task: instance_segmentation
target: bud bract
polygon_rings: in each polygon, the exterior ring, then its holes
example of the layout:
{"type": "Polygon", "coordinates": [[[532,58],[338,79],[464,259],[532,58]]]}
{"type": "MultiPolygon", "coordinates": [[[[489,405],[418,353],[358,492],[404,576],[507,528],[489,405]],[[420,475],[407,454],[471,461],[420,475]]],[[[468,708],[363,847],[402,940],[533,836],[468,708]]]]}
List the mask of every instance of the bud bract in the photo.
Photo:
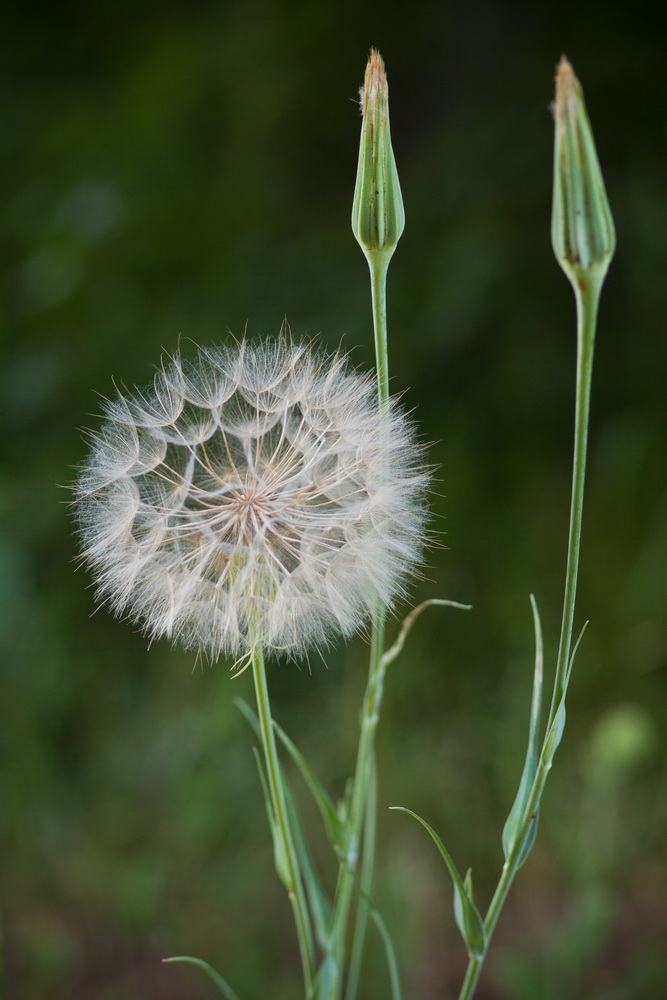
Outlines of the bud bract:
{"type": "Polygon", "coordinates": [[[563,56],[557,69],[554,111],[555,126],[554,177],[552,223],[552,241],[556,258],[575,288],[591,281],[601,287],[615,248],[615,231],[581,86],[568,60],[563,56]]]}
{"type": "Polygon", "coordinates": [[[373,49],[366,68],[364,84],[360,92],[362,126],[359,157],[352,216],[352,229],[365,254],[379,254],[389,258],[393,253],[404,228],[405,216],[398,175],[391,143],[388,104],[388,89],[384,63],[378,51],[373,49]]]}

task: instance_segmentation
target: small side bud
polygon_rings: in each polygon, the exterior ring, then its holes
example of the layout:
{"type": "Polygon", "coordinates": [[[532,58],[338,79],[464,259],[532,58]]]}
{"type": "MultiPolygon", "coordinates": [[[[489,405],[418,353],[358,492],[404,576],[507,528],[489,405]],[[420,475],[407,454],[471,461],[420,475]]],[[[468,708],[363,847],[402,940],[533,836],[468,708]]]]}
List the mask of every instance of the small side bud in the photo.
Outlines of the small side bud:
{"type": "Polygon", "coordinates": [[[615,250],[615,230],[581,87],[570,63],[563,56],[557,68],[554,110],[555,130],[554,175],[552,224],[552,243],[557,260],[576,289],[592,281],[600,288],[615,250]]]}
{"type": "Polygon", "coordinates": [[[405,215],[399,180],[390,138],[387,79],[383,61],[378,51],[372,48],[366,70],[364,84],[360,91],[360,102],[362,114],[362,124],[359,157],[352,215],[352,229],[357,240],[366,254],[382,254],[388,259],[393,253],[404,229],[405,215]]]}

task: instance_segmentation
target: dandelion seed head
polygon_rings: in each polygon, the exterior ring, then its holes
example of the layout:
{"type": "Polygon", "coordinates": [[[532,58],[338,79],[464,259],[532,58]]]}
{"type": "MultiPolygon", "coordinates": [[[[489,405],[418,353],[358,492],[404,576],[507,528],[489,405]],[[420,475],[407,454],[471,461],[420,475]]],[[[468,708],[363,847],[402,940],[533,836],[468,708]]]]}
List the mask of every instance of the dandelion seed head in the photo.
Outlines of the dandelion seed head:
{"type": "Polygon", "coordinates": [[[428,477],[414,427],[395,402],[379,407],[374,379],[353,369],[344,355],[323,353],[281,337],[264,343],[243,341],[228,347],[200,349],[192,362],[177,355],[156,375],[152,386],[106,402],[105,417],[75,488],[83,557],[96,579],[99,599],[140,624],[151,637],[165,636],[216,659],[221,655],[244,656],[255,643],[267,654],[286,652],[294,656],[310,647],[323,648],[337,632],[347,636],[364,625],[378,600],[391,607],[421,558],[425,514],[422,503],[428,477]]]}

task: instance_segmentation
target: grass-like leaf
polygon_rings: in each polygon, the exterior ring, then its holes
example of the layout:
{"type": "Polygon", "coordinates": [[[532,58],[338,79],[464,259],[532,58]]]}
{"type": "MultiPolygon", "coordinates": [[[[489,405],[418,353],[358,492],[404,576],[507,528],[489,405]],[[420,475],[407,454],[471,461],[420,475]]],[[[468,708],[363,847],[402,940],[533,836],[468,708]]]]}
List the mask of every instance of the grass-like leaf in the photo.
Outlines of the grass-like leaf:
{"type": "Polygon", "coordinates": [[[330,945],[332,918],[332,905],[314,866],[308,849],[296,803],[290,790],[285,783],[285,794],[295,846],[304,883],[318,943],[325,953],[329,951],[330,945]]]}
{"type": "Polygon", "coordinates": [[[250,725],[258,739],[261,741],[261,729],[258,717],[254,711],[245,700],[239,697],[234,698],[235,704],[250,725]]]}
{"type": "MultiPolygon", "coordinates": [[[[399,974],[395,951],[391,937],[385,923],[377,910],[374,906],[369,891],[369,880],[365,880],[362,864],[362,878],[355,872],[351,872],[352,876],[357,884],[360,908],[363,906],[363,914],[364,930],[367,914],[374,921],[383,941],[389,974],[392,1000],[402,1000],[399,974]]],[[[355,1000],[357,994],[360,969],[360,953],[355,962],[353,948],[353,956],[350,961],[346,991],[346,1000],[355,1000]]],[[[373,806],[375,806],[376,796],[375,775],[372,784],[373,789],[371,797],[373,806]]],[[[363,946],[363,933],[359,942],[359,947],[363,946]]],[[[355,941],[359,927],[358,923],[355,932],[355,941]]],[[[367,874],[372,874],[372,868],[367,874]]]]}
{"type": "Polygon", "coordinates": [[[337,813],[334,803],[305,759],[293,742],[279,725],[274,722],[274,730],[294,761],[310,791],[323,819],[332,846],[338,850],[344,850],[345,832],[344,827],[337,813]]]}
{"type": "Polygon", "coordinates": [[[166,964],[171,963],[187,963],[195,965],[202,969],[216,985],[222,994],[229,1000],[239,1000],[238,995],[221,975],[206,962],[200,959],[189,956],[176,956],[161,960],[166,964]]]}
{"type": "Polygon", "coordinates": [[[370,914],[382,938],[385,949],[390,979],[391,993],[392,1000],[402,1000],[402,994],[398,969],[398,965],[392,940],[384,922],[377,910],[371,907],[370,914]]]}
{"type": "MultiPolygon", "coordinates": [[[[318,942],[324,951],[328,950],[331,924],[331,903],[314,868],[306,843],[298,810],[292,793],[285,779],[281,769],[281,777],[295,846],[318,942]]],[[[277,829],[267,781],[260,755],[255,751],[256,759],[264,796],[266,809],[274,845],[274,861],[277,873],[284,885],[288,886],[286,863],[282,841],[277,829]]],[[[243,699],[237,698],[235,703],[261,740],[261,732],[256,714],[243,699]]],[[[281,729],[274,722],[274,729],[286,745],[291,742],[281,729]]],[[[301,758],[305,767],[307,762],[301,758]]],[[[294,746],[295,754],[299,753],[294,746]]]]}
{"type": "Polygon", "coordinates": [[[588,624],[587,621],[582,628],[573,648],[563,682],[563,686],[552,721],[546,734],[541,756],[541,762],[547,769],[551,766],[556,750],[561,742],[566,720],[566,699],[570,676],[575,657],[588,624]]]}
{"type": "Polygon", "coordinates": [[[312,988],[309,995],[308,1000],[329,1000],[334,994],[339,977],[339,971],[338,964],[333,954],[329,952],[325,956],[321,964],[313,981],[312,988]]]}
{"type": "Polygon", "coordinates": [[[486,945],[486,935],[483,921],[460,876],[455,864],[435,830],[421,817],[413,811],[405,807],[395,806],[389,808],[407,813],[415,819],[427,830],[437,847],[446,865],[454,886],[454,912],[456,921],[465,943],[470,957],[478,959],[483,956],[486,945]]]}
{"type": "MultiPolygon", "coordinates": [[[[535,640],[535,660],[528,743],[524,767],[516,797],[505,824],[502,835],[502,842],[505,859],[508,860],[516,845],[516,841],[524,822],[526,805],[530,796],[537,769],[539,758],[540,725],[543,685],[543,640],[539,613],[534,596],[530,594],[530,599],[533,613],[535,640]]],[[[518,865],[522,864],[529,852],[536,834],[538,817],[536,815],[524,843],[518,865]]]]}
{"type": "Polygon", "coordinates": [[[266,811],[274,849],[274,865],[279,878],[286,889],[290,892],[291,882],[284,850],[283,840],[281,836],[276,822],[267,780],[261,757],[258,751],[254,749],[254,754],[261,782],[266,811]]]}

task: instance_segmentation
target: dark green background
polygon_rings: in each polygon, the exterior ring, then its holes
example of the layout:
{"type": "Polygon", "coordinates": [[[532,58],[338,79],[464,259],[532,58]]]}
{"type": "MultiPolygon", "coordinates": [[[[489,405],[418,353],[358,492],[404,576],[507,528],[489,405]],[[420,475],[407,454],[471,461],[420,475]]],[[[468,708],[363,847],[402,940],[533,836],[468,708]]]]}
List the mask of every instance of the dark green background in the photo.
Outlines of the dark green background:
{"type": "MultiPolygon", "coordinates": [[[[392,386],[415,412],[440,472],[433,504],[442,541],[413,597],[443,596],[474,604],[470,613],[435,608],[424,616],[390,675],[380,736],[380,906],[397,938],[408,998],[454,998],[466,960],[451,919],[447,874],[422,830],[386,805],[408,804],[436,825],[461,868],[473,865],[478,897],[486,903],[500,865],[499,833],[519,776],[526,734],[532,649],[529,591],[540,600],[551,667],[557,637],[567,523],[574,359],[573,294],[552,258],[549,237],[552,129],[548,110],[555,62],[565,50],[584,83],[618,231],[618,248],[601,309],[578,622],[591,621],[574,673],[568,728],[546,796],[539,840],[507,906],[479,994],[480,1000],[653,1000],[667,989],[666,932],[667,498],[664,469],[667,440],[667,76],[660,6],[644,3],[331,3],[262,1],[13,3],[3,13],[0,107],[3,301],[1,535],[3,932],[7,1000],[204,1000],[215,992],[198,970],[159,965],[163,955],[191,952],[217,965],[246,999],[299,997],[299,969],[288,905],[275,878],[249,730],[232,699],[251,696],[250,676],[231,681],[227,663],[194,670],[192,657],[145,638],[94,608],[87,573],[75,570],[67,489],[86,450],[78,428],[91,425],[113,375],[129,384],[149,381],[162,351],[242,333],[276,334],[286,316],[294,333],[352,349],[359,366],[373,363],[366,264],[348,228],[360,123],[355,101],[370,44],[380,47],[389,68],[394,144],[406,203],[407,227],[389,274],[392,386]]],[[[352,765],[367,649],[360,639],[298,669],[289,663],[270,670],[276,714],[337,796],[352,765]]],[[[374,941],[363,998],[387,997],[386,973],[374,941]]],[[[311,816],[316,855],[328,866],[317,820],[311,816]]]]}

